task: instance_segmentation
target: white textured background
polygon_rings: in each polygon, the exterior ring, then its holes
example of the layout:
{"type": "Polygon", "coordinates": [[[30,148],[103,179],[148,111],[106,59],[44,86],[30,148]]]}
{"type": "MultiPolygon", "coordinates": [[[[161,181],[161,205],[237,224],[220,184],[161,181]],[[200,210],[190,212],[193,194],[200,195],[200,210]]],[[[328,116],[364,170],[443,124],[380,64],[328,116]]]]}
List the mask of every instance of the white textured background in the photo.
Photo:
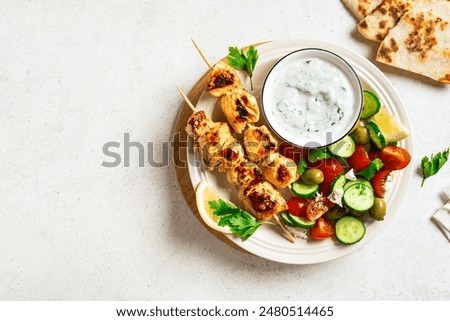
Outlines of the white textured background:
{"type": "MultiPolygon", "coordinates": [[[[155,142],[157,160],[162,158],[161,143],[169,140],[181,101],[175,90],[175,84],[188,91],[207,69],[189,40],[194,37],[213,62],[226,55],[228,45],[242,46],[272,39],[312,38],[344,46],[370,59],[375,55],[376,46],[362,39],[355,30],[355,20],[339,0],[251,1],[14,1],[2,0],[0,8],[0,196],[0,299],[7,300],[283,300],[450,300],[450,260],[449,243],[430,220],[430,215],[445,202],[442,190],[449,185],[450,164],[420,188],[420,175],[414,174],[400,209],[389,226],[371,243],[344,258],[319,265],[295,266],[274,263],[233,250],[212,236],[192,215],[180,193],[172,167],[138,167],[137,153],[132,154],[131,167],[104,168],[100,164],[106,159],[101,150],[107,141],[123,142],[124,132],[130,133],[131,140],[143,143],[155,142]]],[[[450,145],[450,86],[443,86],[380,65],[407,106],[412,123],[415,146],[412,166],[418,167],[421,157],[442,150],[450,145]]]]}

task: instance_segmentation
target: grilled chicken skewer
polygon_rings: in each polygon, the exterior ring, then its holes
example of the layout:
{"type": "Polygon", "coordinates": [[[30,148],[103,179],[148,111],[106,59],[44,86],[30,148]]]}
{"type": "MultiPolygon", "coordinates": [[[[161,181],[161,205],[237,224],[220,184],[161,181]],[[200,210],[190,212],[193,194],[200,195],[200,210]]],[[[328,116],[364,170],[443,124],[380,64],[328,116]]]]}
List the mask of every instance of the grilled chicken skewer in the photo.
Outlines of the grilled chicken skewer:
{"type": "Polygon", "coordinates": [[[282,229],[290,242],[295,243],[295,239],[292,234],[288,231],[280,221],[277,214],[287,210],[288,208],[287,203],[278,190],[276,190],[272,184],[267,181],[264,181],[263,173],[257,164],[247,161],[243,161],[233,168],[227,171],[227,178],[229,182],[235,185],[241,185],[239,190],[238,197],[243,203],[245,208],[253,214],[257,219],[270,220],[272,217],[282,229]]]}
{"type": "Polygon", "coordinates": [[[194,45],[201,56],[210,69],[211,75],[209,82],[206,89],[211,95],[218,98],[221,97],[220,105],[225,116],[230,124],[237,133],[242,133],[242,132],[248,124],[256,123],[259,119],[260,114],[256,99],[253,95],[247,92],[235,70],[224,62],[220,61],[214,66],[209,62],[196,42],[192,39],[194,45]]]}
{"type": "Polygon", "coordinates": [[[270,220],[272,217],[284,232],[289,241],[295,244],[295,239],[289,230],[281,223],[277,214],[287,210],[288,208],[287,203],[278,190],[276,190],[272,184],[267,181],[264,181],[263,173],[256,163],[244,161],[227,171],[227,178],[229,182],[235,185],[241,185],[238,195],[238,197],[243,203],[245,208],[250,211],[253,215],[259,219],[270,220]]]}
{"type": "Polygon", "coordinates": [[[197,111],[183,92],[178,87],[177,89],[193,112],[187,121],[186,131],[190,136],[194,138],[195,144],[195,150],[199,151],[206,162],[210,171],[217,167],[220,172],[225,172],[244,159],[244,152],[241,145],[232,135],[230,127],[227,123],[213,121],[207,117],[204,111],[197,111]]]}
{"type": "Polygon", "coordinates": [[[231,134],[227,123],[216,123],[207,117],[204,111],[197,111],[184,93],[177,87],[180,94],[194,113],[189,117],[186,132],[196,140],[204,159],[208,161],[210,165],[209,169],[211,170],[216,167],[221,171],[227,171],[227,179],[233,184],[243,184],[240,189],[239,194],[239,198],[243,200],[244,206],[259,219],[269,219],[273,218],[286,234],[291,242],[295,242],[295,239],[289,231],[287,231],[276,215],[281,212],[287,210],[287,206],[286,202],[280,193],[268,181],[263,181],[263,177],[261,171],[257,165],[249,163],[244,159],[242,147],[231,134]],[[204,149],[207,144],[215,145],[217,137],[225,148],[220,150],[216,149],[211,151],[210,146],[204,149]],[[231,157],[227,154],[231,152],[231,157]]]}

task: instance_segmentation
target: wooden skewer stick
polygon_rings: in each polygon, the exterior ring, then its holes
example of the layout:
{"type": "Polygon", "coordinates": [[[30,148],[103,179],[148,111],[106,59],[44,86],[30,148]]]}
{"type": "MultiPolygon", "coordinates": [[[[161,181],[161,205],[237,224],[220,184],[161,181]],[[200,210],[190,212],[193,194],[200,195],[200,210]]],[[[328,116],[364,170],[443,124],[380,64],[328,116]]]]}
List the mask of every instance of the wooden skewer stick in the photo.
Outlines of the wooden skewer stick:
{"type": "Polygon", "coordinates": [[[272,216],[276,222],[284,232],[286,236],[290,242],[295,243],[295,241],[296,241],[294,237],[290,232],[291,231],[287,230],[280,220],[278,216],[276,214],[272,216]]]}
{"type": "Polygon", "coordinates": [[[189,99],[179,87],[175,87],[177,88],[177,90],[183,98],[188,106],[192,111],[194,113],[198,112],[197,111],[195,107],[191,102],[189,99]]]}
{"type": "Polygon", "coordinates": [[[191,40],[193,43],[198,52],[201,56],[202,58],[209,68],[211,71],[213,68],[213,66],[208,60],[196,42],[192,37],[191,40]]]}

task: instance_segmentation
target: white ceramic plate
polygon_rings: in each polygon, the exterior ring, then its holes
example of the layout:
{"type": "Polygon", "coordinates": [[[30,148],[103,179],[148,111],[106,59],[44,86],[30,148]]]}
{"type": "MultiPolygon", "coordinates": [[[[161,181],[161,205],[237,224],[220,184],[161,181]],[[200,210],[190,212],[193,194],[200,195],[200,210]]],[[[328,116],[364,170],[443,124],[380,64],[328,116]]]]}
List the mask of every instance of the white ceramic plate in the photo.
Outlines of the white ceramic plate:
{"type": "MultiPolygon", "coordinates": [[[[333,238],[320,241],[304,240],[298,239],[295,245],[289,242],[278,227],[263,225],[246,242],[235,236],[226,235],[232,241],[242,248],[258,256],[274,261],[293,264],[309,264],[323,262],[339,258],[360,248],[377,236],[391,221],[400,204],[407,189],[412,172],[412,165],[397,173],[385,198],[387,202],[388,212],[384,220],[380,221],[365,220],[366,230],[366,235],[361,241],[353,245],[345,246],[338,243],[333,238]]],[[[410,122],[402,102],[389,80],[382,74],[380,70],[365,58],[346,49],[332,44],[310,40],[291,40],[287,41],[276,41],[264,44],[257,47],[260,56],[254,74],[254,88],[252,92],[260,102],[261,88],[268,73],[273,65],[280,59],[292,51],[310,47],[325,49],[339,54],[350,63],[358,75],[364,88],[371,90],[377,94],[380,100],[397,119],[410,129],[410,122]]],[[[205,180],[225,199],[239,204],[237,197],[237,188],[228,183],[224,173],[210,172],[203,166],[199,155],[193,152],[191,143],[188,153],[188,168],[194,190],[201,180],[205,180]]],[[[225,121],[219,106],[216,106],[217,100],[205,92],[198,101],[197,108],[206,110],[207,114],[215,121],[225,121]]],[[[413,149],[412,135],[401,142],[400,146],[405,147],[412,155],[413,149]]],[[[248,80],[244,74],[240,74],[241,78],[247,88],[250,88],[248,80]]]]}

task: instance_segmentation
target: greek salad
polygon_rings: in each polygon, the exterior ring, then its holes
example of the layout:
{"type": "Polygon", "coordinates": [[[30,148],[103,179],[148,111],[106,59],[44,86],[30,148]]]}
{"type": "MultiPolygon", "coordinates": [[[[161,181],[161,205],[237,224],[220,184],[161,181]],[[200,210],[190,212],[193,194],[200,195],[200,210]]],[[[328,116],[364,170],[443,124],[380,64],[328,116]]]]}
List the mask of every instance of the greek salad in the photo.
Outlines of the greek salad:
{"type": "Polygon", "coordinates": [[[307,150],[284,143],[279,146],[280,153],[294,160],[298,165],[297,169],[300,179],[290,185],[293,195],[287,202],[289,210],[280,216],[285,225],[296,232],[303,230],[308,239],[321,240],[334,237],[338,242],[348,245],[359,242],[364,236],[366,231],[365,225],[368,220],[383,220],[387,212],[387,205],[384,198],[389,184],[395,172],[404,169],[411,162],[411,154],[404,148],[397,144],[410,134],[380,102],[376,94],[368,90],[364,90],[364,104],[359,123],[351,133],[336,143],[318,150],[307,150]]]}

